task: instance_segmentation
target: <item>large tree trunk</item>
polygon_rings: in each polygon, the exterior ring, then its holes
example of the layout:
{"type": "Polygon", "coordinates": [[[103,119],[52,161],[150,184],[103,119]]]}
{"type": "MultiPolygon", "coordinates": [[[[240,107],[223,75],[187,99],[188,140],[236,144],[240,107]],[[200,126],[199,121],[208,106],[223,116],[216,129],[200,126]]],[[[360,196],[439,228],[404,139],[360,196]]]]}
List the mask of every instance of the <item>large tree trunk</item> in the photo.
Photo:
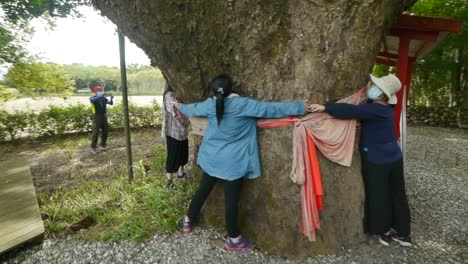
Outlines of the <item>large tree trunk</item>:
{"type": "MultiPolygon", "coordinates": [[[[385,31],[398,15],[416,0],[395,1],[349,0],[310,0],[306,1],[280,0],[237,1],[233,0],[93,0],[93,4],[122,30],[126,36],[144,50],[154,65],[159,67],[169,82],[186,101],[204,100],[210,93],[208,83],[211,78],[222,72],[229,72],[236,81],[236,91],[242,95],[268,101],[309,100],[320,103],[346,96],[366,84],[383,36],[385,31]]],[[[241,203],[241,223],[245,233],[253,238],[258,246],[287,256],[303,256],[334,251],[339,248],[363,240],[363,190],[358,157],[356,153],[352,168],[341,167],[321,157],[320,162],[325,193],[324,210],[321,214],[322,229],[318,232],[317,242],[308,242],[301,233],[300,188],[292,183],[288,177],[291,166],[292,128],[280,128],[259,131],[263,176],[256,180],[245,181],[241,203]]],[[[204,217],[210,222],[223,215],[223,199],[210,199],[204,210],[204,217]]],[[[212,196],[223,197],[218,188],[212,196]]]]}

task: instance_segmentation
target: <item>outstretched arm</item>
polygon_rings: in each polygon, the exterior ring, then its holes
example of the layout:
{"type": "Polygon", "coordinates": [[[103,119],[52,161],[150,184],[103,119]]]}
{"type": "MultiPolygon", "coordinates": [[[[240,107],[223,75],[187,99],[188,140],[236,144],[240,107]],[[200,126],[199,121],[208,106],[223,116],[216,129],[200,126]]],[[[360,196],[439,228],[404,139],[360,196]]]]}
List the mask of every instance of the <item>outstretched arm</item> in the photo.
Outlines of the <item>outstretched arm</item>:
{"type": "Polygon", "coordinates": [[[101,99],[103,97],[101,96],[95,95],[97,96],[90,97],[90,102],[93,103],[101,99]]]}
{"type": "Polygon", "coordinates": [[[209,103],[209,99],[206,99],[208,100],[202,102],[189,104],[183,104],[177,101],[173,105],[183,114],[190,117],[201,117],[206,116],[208,115],[209,103]]]}
{"type": "Polygon", "coordinates": [[[253,117],[264,118],[278,118],[287,116],[292,115],[300,115],[304,114],[307,110],[309,106],[309,102],[262,102],[251,99],[247,99],[242,108],[243,113],[247,116],[253,117]]]}
{"type": "Polygon", "coordinates": [[[325,105],[315,104],[310,105],[312,112],[325,112],[336,118],[341,119],[359,119],[363,120],[380,119],[385,117],[385,113],[376,108],[379,106],[372,104],[366,104],[356,105],[344,103],[330,103],[325,105]]]}

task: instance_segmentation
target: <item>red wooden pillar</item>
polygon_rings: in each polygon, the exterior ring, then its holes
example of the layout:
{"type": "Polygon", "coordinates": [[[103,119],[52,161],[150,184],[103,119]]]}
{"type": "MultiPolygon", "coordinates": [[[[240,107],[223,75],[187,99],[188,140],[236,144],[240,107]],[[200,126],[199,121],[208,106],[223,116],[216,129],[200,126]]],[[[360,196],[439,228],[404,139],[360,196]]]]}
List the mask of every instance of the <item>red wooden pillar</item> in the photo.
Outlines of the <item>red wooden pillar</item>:
{"type": "Polygon", "coordinates": [[[412,72],[412,68],[415,61],[410,59],[407,71],[407,75],[406,84],[407,82],[406,89],[406,106],[408,106],[408,105],[410,94],[411,89],[410,88],[411,84],[412,72]]]}
{"type": "Polygon", "coordinates": [[[398,101],[394,109],[394,116],[395,114],[394,125],[395,133],[398,140],[400,137],[400,120],[401,116],[403,95],[404,89],[408,90],[409,82],[408,78],[409,74],[408,73],[411,69],[409,62],[409,51],[410,39],[406,36],[402,35],[399,40],[399,46],[397,68],[397,72],[396,76],[398,77],[402,84],[402,88],[400,90],[397,94],[398,101]]]}

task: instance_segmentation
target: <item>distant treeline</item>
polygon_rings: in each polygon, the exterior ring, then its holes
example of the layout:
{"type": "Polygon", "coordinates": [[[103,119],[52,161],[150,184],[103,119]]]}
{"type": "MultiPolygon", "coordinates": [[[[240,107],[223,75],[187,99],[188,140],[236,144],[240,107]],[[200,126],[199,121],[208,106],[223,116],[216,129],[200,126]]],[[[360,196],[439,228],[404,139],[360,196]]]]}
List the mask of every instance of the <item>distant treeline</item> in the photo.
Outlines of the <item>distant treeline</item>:
{"type": "MultiPolygon", "coordinates": [[[[3,82],[4,86],[15,88],[21,93],[26,94],[66,94],[72,93],[84,88],[91,88],[98,85],[105,86],[106,91],[121,91],[121,82],[120,69],[116,67],[98,66],[89,66],[81,64],[76,64],[62,65],[51,63],[23,62],[14,64],[8,71],[3,82]]],[[[159,69],[151,66],[133,65],[127,65],[127,84],[130,92],[134,94],[162,94],[164,87],[165,81],[159,69]]]]}
{"type": "MultiPolygon", "coordinates": [[[[120,91],[121,87],[121,82],[120,69],[116,67],[96,66],[85,66],[81,64],[73,64],[69,65],[63,65],[65,73],[71,77],[75,82],[74,87],[76,90],[82,88],[91,88],[97,85],[105,86],[106,90],[120,91]]],[[[129,65],[127,68],[127,84],[129,89],[134,90],[153,90],[156,92],[162,93],[164,88],[165,81],[159,69],[151,66],[129,65]]]]}

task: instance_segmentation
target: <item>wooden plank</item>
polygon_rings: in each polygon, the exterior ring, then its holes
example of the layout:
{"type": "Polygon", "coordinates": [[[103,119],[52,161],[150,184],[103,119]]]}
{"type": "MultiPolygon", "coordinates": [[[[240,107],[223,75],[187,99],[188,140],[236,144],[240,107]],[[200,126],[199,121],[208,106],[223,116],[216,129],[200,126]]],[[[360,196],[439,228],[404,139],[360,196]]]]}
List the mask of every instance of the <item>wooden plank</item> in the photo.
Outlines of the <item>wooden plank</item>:
{"type": "Polygon", "coordinates": [[[16,174],[18,175],[13,174],[12,173],[13,177],[5,177],[0,180],[0,195],[15,192],[17,187],[23,187],[30,190],[30,192],[35,194],[35,191],[34,187],[33,182],[30,175],[27,175],[30,173],[26,171],[24,172],[16,174]]]}
{"type": "Polygon", "coordinates": [[[43,235],[44,231],[44,228],[42,222],[41,222],[33,229],[21,234],[17,234],[17,236],[13,238],[7,240],[2,238],[0,245],[0,254],[15,247],[27,242],[33,239],[43,235]]]}
{"type": "Polygon", "coordinates": [[[9,194],[7,193],[24,192],[35,192],[35,191],[31,186],[25,185],[21,185],[17,186],[14,186],[10,187],[7,189],[0,190],[0,195],[3,196],[9,194]]]}
{"type": "MultiPolygon", "coordinates": [[[[25,171],[28,175],[29,167],[27,166],[23,166],[19,167],[6,170],[1,173],[0,179],[4,179],[2,178],[8,177],[12,175],[20,175],[24,176],[25,175],[25,171]]],[[[28,178],[30,177],[25,177],[28,178]]]]}
{"type": "Polygon", "coordinates": [[[11,204],[21,203],[22,201],[27,200],[32,200],[37,202],[37,200],[34,190],[29,190],[31,191],[23,192],[9,193],[3,192],[3,195],[0,194],[2,198],[2,202],[0,204],[0,211],[1,213],[1,209],[7,207],[11,204]]]}
{"type": "Polygon", "coordinates": [[[3,200],[12,198],[17,195],[22,193],[26,193],[33,194],[35,197],[35,190],[32,186],[32,181],[31,183],[28,179],[22,178],[23,179],[18,179],[10,182],[7,184],[2,184],[5,185],[1,190],[0,188],[0,195],[5,198],[3,200]]]}
{"type": "Polygon", "coordinates": [[[30,177],[25,176],[28,174],[27,171],[15,171],[17,172],[6,174],[0,173],[0,182],[3,183],[7,184],[9,181],[20,178],[23,179],[27,179],[31,180],[30,177]]]}
{"type": "Polygon", "coordinates": [[[0,188],[1,189],[6,189],[8,188],[7,185],[14,184],[18,182],[19,181],[27,182],[30,187],[32,188],[34,187],[30,185],[33,183],[31,176],[28,176],[29,172],[27,171],[22,171],[24,172],[19,172],[13,173],[7,176],[2,177],[0,180],[0,182],[2,185],[0,188]]]}
{"type": "Polygon", "coordinates": [[[34,210],[36,210],[39,216],[39,208],[36,202],[33,204],[26,207],[20,208],[19,208],[16,210],[10,212],[10,213],[2,215],[0,215],[0,223],[2,223],[1,225],[9,219],[17,217],[17,216],[29,211],[34,210]]]}
{"type": "Polygon", "coordinates": [[[5,243],[8,241],[14,240],[15,238],[31,232],[36,229],[40,228],[44,229],[44,227],[42,221],[37,221],[35,222],[20,229],[19,229],[15,232],[10,233],[3,236],[1,241],[6,241],[1,243],[5,243]]]}
{"type": "Polygon", "coordinates": [[[26,233],[8,241],[5,241],[0,244],[0,254],[7,251],[12,249],[27,242],[39,237],[43,236],[44,230],[43,228],[39,227],[30,232],[26,233]]]}
{"type": "Polygon", "coordinates": [[[0,174],[0,253],[15,247],[43,234],[45,230],[39,209],[34,185],[29,167],[29,162],[21,158],[20,159],[0,162],[1,169],[0,174]]]}
{"type": "Polygon", "coordinates": [[[0,162],[0,168],[10,168],[26,166],[30,166],[31,163],[30,162],[28,159],[19,157],[21,158],[10,159],[10,160],[0,162]]]}
{"type": "Polygon", "coordinates": [[[30,210],[30,211],[24,213],[16,217],[16,219],[10,221],[5,223],[0,229],[0,233],[4,235],[15,231],[22,228],[22,225],[25,224],[25,226],[35,222],[42,221],[42,218],[37,215],[34,210],[30,210]]]}
{"type": "Polygon", "coordinates": [[[4,235],[13,232],[18,229],[21,228],[21,224],[18,228],[19,223],[27,223],[34,222],[40,220],[42,220],[40,216],[37,213],[36,208],[30,208],[30,210],[25,211],[19,214],[4,221],[2,221],[2,226],[0,226],[0,233],[4,235]]]}
{"type": "Polygon", "coordinates": [[[33,184],[29,179],[25,178],[19,178],[2,185],[4,187],[0,188],[0,196],[2,193],[6,195],[10,193],[10,195],[17,191],[17,189],[21,189],[30,190],[28,191],[35,194],[35,190],[32,186],[33,184]]]}
{"type": "Polygon", "coordinates": [[[32,191],[33,189],[31,185],[32,185],[32,183],[30,179],[23,177],[19,177],[11,179],[1,182],[0,183],[2,186],[0,189],[2,191],[8,190],[9,188],[14,187],[21,185],[25,185],[29,187],[32,191]]]}
{"type": "Polygon", "coordinates": [[[36,205],[38,203],[34,200],[30,199],[25,199],[16,203],[12,202],[6,204],[0,208],[0,216],[9,214],[17,210],[19,210],[32,205],[36,205]]]}

